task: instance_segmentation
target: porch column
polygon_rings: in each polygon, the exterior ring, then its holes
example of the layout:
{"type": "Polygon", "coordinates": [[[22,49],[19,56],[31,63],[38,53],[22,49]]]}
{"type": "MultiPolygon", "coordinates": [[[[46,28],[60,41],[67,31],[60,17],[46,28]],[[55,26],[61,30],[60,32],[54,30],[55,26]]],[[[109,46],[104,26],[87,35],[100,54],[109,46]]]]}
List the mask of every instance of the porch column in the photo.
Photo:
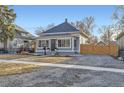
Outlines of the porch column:
{"type": "Polygon", "coordinates": [[[7,49],[9,49],[9,43],[10,43],[8,38],[7,43],[7,49]]]}
{"type": "Polygon", "coordinates": [[[72,48],[73,53],[74,51],[74,37],[72,37],[72,43],[71,41],[72,48]]]}
{"type": "Polygon", "coordinates": [[[78,46],[79,44],[78,49],[79,47],[78,51],[80,54],[80,36],[78,39],[78,46]]]}
{"type": "Polygon", "coordinates": [[[51,39],[49,39],[49,48],[51,51],[51,39]]]}
{"type": "MultiPolygon", "coordinates": [[[[35,52],[39,52],[36,50],[38,49],[39,41],[40,40],[35,40],[36,43],[35,48],[35,52]]],[[[17,46],[18,48],[18,45],[17,46]]]]}

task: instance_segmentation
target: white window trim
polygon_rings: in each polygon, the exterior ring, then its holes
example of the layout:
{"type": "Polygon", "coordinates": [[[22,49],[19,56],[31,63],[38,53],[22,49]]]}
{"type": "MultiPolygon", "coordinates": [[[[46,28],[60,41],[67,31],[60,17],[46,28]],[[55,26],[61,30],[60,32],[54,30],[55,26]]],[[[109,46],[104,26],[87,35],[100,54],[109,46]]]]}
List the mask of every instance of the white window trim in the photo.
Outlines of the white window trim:
{"type": "Polygon", "coordinates": [[[66,48],[71,48],[71,38],[58,38],[57,41],[57,48],[62,49],[63,48],[68,49],[66,48]],[[69,40],[70,42],[70,46],[68,47],[59,47],[58,44],[58,40],[69,40]]]}
{"type": "MultiPolygon", "coordinates": [[[[44,40],[48,40],[48,43],[50,42],[50,39],[38,39],[38,48],[44,48],[42,47],[43,46],[39,47],[39,40],[42,40],[40,41],[44,40]]],[[[48,44],[48,48],[50,48],[50,45],[48,44]]],[[[41,43],[42,43],[42,42],[41,41],[41,43]]]]}

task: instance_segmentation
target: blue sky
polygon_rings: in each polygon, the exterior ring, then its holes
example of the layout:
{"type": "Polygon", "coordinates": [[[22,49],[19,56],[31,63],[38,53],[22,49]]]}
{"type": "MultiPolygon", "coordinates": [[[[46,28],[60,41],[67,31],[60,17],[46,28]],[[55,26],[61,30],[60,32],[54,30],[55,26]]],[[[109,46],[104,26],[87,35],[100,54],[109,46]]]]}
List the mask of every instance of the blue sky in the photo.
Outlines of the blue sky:
{"type": "Polygon", "coordinates": [[[94,16],[95,20],[96,27],[94,29],[94,34],[97,35],[98,35],[97,28],[103,25],[107,25],[112,24],[111,16],[116,7],[117,6],[111,6],[113,5],[108,6],[106,5],[102,6],[88,5],[90,6],[85,5],[79,6],[63,6],[57,5],[59,6],[50,5],[46,6],[40,5],[42,6],[34,5],[29,5],[23,6],[25,5],[20,6],[18,5],[13,7],[17,15],[17,17],[15,21],[16,24],[22,27],[29,32],[33,33],[34,34],[37,27],[41,27],[39,26],[45,27],[49,24],[54,23],[56,25],[61,23],[64,22],[65,18],[67,18],[69,22],[78,20],[82,20],[84,18],[88,16],[94,16]]]}

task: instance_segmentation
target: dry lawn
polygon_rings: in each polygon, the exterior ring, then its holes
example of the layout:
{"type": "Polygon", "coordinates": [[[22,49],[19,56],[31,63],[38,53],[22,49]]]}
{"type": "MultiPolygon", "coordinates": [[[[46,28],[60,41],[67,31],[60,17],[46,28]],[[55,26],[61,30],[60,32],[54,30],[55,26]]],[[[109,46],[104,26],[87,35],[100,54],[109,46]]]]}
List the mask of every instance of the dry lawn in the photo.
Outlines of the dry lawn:
{"type": "Polygon", "coordinates": [[[32,55],[20,55],[8,54],[2,54],[4,55],[0,55],[0,59],[7,59],[5,60],[16,59],[21,58],[30,57],[32,55]]]}
{"type": "Polygon", "coordinates": [[[29,61],[40,62],[53,63],[58,63],[71,60],[73,58],[71,57],[58,57],[50,56],[52,57],[40,56],[35,56],[26,58],[16,59],[19,61],[29,61]]]}
{"type": "Polygon", "coordinates": [[[23,73],[30,72],[36,70],[36,68],[39,68],[40,66],[28,64],[23,64],[9,63],[2,63],[4,62],[0,63],[0,76],[6,75],[10,75],[23,73]]]}

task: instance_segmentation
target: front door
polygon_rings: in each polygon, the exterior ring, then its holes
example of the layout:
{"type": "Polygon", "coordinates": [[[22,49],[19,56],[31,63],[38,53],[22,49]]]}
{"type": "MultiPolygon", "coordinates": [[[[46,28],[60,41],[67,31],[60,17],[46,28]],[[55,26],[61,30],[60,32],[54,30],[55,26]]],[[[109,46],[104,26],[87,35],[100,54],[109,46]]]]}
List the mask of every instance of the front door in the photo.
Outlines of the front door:
{"type": "Polygon", "coordinates": [[[56,45],[56,40],[55,39],[51,39],[51,51],[55,51],[56,45]]]}

